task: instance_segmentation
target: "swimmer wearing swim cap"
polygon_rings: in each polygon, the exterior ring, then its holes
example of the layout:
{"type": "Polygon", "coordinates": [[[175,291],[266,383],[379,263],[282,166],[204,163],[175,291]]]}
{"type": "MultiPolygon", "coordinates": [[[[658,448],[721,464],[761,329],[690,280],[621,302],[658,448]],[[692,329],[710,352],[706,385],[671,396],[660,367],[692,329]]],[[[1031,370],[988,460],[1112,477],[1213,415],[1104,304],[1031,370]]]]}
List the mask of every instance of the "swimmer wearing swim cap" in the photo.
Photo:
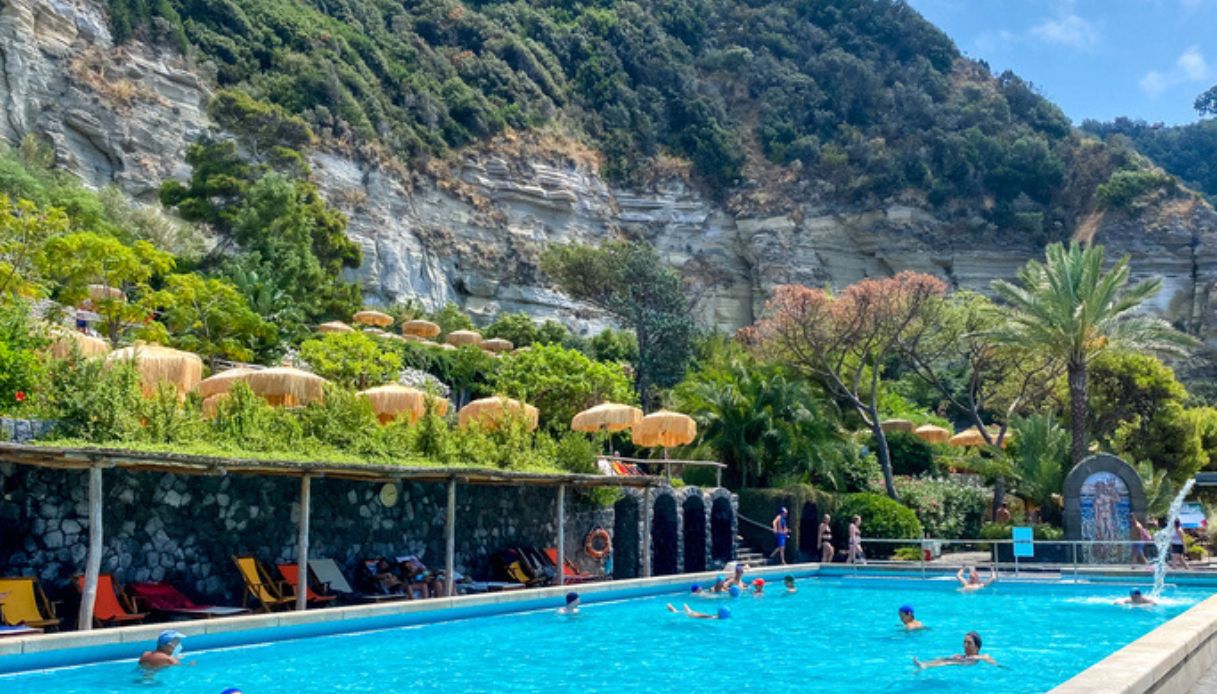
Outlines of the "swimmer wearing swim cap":
{"type": "Polygon", "coordinates": [[[142,654],[139,660],[139,665],[147,670],[153,671],[172,666],[180,665],[181,642],[186,636],[180,632],[169,629],[161,632],[157,639],[155,648],[142,654]]]}
{"type": "Polygon", "coordinates": [[[718,574],[714,584],[711,589],[713,593],[722,593],[727,592],[727,588],[725,576],[722,574],[718,574]]]}
{"type": "Polygon", "coordinates": [[[757,578],[752,582],[753,594],[754,597],[763,597],[764,591],[765,582],[763,578],[757,578]]]}
{"type": "Polygon", "coordinates": [[[561,615],[573,615],[579,613],[580,597],[577,592],[570,592],[566,594],[565,601],[565,605],[556,612],[561,615]]]}
{"type": "Polygon", "coordinates": [[[736,598],[740,597],[741,593],[741,588],[737,585],[731,585],[728,591],[731,598],[736,598]]]}
{"type": "Polygon", "coordinates": [[[1131,590],[1128,598],[1121,599],[1116,601],[1118,605],[1141,606],[1148,607],[1156,604],[1154,600],[1143,595],[1140,589],[1135,588],[1131,590]]]}
{"type": "Polygon", "coordinates": [[[898,611],[899,618],[906,630],[916,630],[923,629],[924,625],[914,617],[914,610],[912,606],[907,604],[900,607],[898,611]]]}
{"type": "MultiPolygon", "coordinates": [[[[683,614],[692,619],[719,620],[728,619],[731,615],[730,610],[725,607],[720,607],[716,614],[712,614],[704,613],[693,610],[686,604],[683,607],[683,614]]],[[[670,602],[666,607],[669,612],[674,613],[681,613],[670,602]]]]}

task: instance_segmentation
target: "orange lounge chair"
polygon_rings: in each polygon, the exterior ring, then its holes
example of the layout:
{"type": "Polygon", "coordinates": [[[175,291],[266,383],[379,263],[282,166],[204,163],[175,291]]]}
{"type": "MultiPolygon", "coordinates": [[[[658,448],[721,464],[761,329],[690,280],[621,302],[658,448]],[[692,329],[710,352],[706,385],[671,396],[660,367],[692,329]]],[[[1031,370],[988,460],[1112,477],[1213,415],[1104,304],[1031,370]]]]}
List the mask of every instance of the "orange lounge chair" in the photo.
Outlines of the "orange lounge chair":
{"type": "MultiPolygon", "coordinates": [[[[93,613],[94,624],[100,627],[142,623],[148,614],[130,611],[120,602],[115,589],[112,574],[99,574],[93,613]]],[[[82,574],[73,579],[74,586],[83,594],[85,578],[82,574]]]]}
{"type": "MultiPolygon", "coordinates": [[[[295,596],[295,590],[298,585],[299,575],[298,565],[295,563],[281,563],[276,565],[280,574],[288,585],[292,587],[293,591],[293,599],[295,596]]],[[[306,586],[307,594],[307,601],[311,603],[329,603],[335,600],[338,596],[331,594],[321,594],[313,590],[312,584],[316,583],[315,578],[310,571],[306,579],[308,583],[306,586]]]]}
{"type": "MultiPolygon", "coordinates": [[[[563,584],[577,583],[581,583],[600,579],[601,577],[581,572],[578,569],[568,558],[563,563],[563,584]]],[[[548,547],[544,549],[545,555],[556,568],[558,555],[556,547],[548,547]]]]}
{"type": "Polygon", "coordinates": [[[23,625],[38,629],[57,629],[61,620],[56,617],[55,605],[60,603],[48,600],[37,579],[33,577],[9,577],[0,579],[0,594],[6,595],[0,602],[0,613],[4,624],[11,626],[23,625]]]}
{"type": "Polygon", "coordinates": [[[274,581],[260,561],[251,556],[232,556],[247,588],[242,600],[242,607],[248,607],[248,601],[252,597],[264,612],[270,612],[279,608],[291,608],[294,603],[294,591],[284,581],[274,581]]]}

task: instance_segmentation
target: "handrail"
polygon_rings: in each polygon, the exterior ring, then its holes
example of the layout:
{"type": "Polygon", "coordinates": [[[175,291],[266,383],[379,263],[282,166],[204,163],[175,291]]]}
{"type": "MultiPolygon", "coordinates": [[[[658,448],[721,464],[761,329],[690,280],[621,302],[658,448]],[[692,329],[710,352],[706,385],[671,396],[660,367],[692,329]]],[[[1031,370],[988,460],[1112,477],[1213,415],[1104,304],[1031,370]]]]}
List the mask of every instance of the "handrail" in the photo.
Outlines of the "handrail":
{"type": "Polygon", "coordinates": [[[657,464],[665,466],[665,472],[669,481],[671,480],[671,465],[689,465],[715,468],[716,474],[715,486],[721,488],[721,482],[722,472],[728,465],[715,461],[691,460],[676,460],[664,458],[658,459],[644,459],[615,455],[601,455],[600,459],[652,465],[657,464]]]}
{"type": "Polygon", "coordinates": [[[736,513],[737,518],[745,521],[755,526],[768,531],[772,531],[772,525],[767,525],[745,516],[741,513],[736,513]]]}

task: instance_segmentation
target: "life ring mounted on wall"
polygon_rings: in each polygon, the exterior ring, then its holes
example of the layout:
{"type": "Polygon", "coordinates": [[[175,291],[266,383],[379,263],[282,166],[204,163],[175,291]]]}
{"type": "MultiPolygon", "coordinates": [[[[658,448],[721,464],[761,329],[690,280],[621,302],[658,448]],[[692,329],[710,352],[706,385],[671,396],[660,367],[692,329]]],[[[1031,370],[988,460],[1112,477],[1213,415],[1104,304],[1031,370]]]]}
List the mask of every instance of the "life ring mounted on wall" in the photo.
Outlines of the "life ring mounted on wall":
{"type": "Polygon", "coordinates": [[[584,551],[591,557],[597,559],[601,559],[607,555],[611,550],[611,537],[608,531],[603,528],[597,528],[589,532],[585,540],[584,551]]]}

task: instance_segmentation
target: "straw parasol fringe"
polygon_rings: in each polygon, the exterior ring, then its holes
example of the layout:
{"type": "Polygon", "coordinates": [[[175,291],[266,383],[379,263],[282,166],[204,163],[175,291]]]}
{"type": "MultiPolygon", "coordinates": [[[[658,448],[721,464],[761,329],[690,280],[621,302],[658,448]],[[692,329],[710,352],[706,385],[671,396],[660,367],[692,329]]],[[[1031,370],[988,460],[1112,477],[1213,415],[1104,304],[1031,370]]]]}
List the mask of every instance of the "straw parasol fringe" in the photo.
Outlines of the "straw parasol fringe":
{"type": "Polygon", "coordinates": [[[88,297],[93,304],[108,300],[112,300],[125,301],[126,297],[124,292],[119,288],[110,286],[103,284],[90,284],[87,288],[88,297]]]}
{"type": "Polygon", "coordinates": [[[260,396],[273,406],[295,407],[315,402],[322,402],[324,398],[324,387],[329,381],[312,373],[291,367],[275,367],[250,373],[245,379],[254,393],[260,396]]]}
{"type": "Polygon", "coordinates": [[[110,350],[110,344],[104,339],[90,336],[75,330],[70,330],[58,327],[52,327],[49,332],[53,340],[50,346],[50,355],[56,359],[67,359],[75,348],[83,357],[92,357],[107,354],[110,350]]]}
{"type": "Polygon", "coordinates": [[[218,394],[227,394],[235,382],[244,380],[257,370],[247,367],[236,367],[218,373],[200,382],[197,389],[200,396],[206,400],[218,394]]]}
{"type": "Polygon", "coordinates": [[[394,322],[392,316],[379,311],[371,310],[362,310],[354,314],[353,318],[356,323],[370,326],[385,327],[390,325],[394,322]]]}
{"type": "Polygon", "coordinates": [[[482,342],[482,338],[481,334],[474,331],[464,330],[457,330],[448,334],[446,338],[447,343],[455,346],[472,345],[477,346],[482,342]]]}
{"type": "Polygon", "coordinates": [[[881,422],[880,427],[884,433],[900,432],[909,433],[914,433],[915,425],[912,421],[905,419],[889,419],[881,422]]]}
{"type": "Polygon", "coordinates": [[[661,447],[666,448],[691,443],[696,436],[697,430],[696,423],[689,415],[663,410],[645,416],[633,427],[632,440],[635,444],[645,447],[661,447]]]}
{"type": "Polygon", "coordinates": [[[425,414],[428,401],[430,402],[436,415],[441,417],[447,414],[449,407],[447,399],[430,396],[421,390],[396,384],[390,384],[361,391],[357,395],[368,400],[381,423],[386,424],[405,415],[411,424],[417,421],[425,414]]]}
{"type": "Polygon", "coordinates": [[[504,352],[508,352],[512,350],[514,346],[512,342],[502,338],[492,338],[483,341],[480,345],[482,349],[493,353],[504,352]]]}
{"type": "Polygon", "coordinates": [[[643,412],[639,408],[617,403],[606,402],[575,414],[571,422],[571,430],[585,432],[595,432],[605,429],[611,432],[618,432],[631,428],[643,419],[643,412]]]}
{"type": "Polygon", "coordinates": [[[945,428],[927,424],[919,427],[913,433],[927,443],[936,444],[946,443],[951,437],[951,432],[945,428]]]}
{"type": "Polygon", "coordinates": [[[401,332],[405,335],[416,336],[422,338],[432,338],[438,336],[441,331],[440,326],[433,322],[419,319],[415,319],[404,322],[401,327],[401,332]]]}
{"type": "Polygon", "coordinates": [[[201,406],[201,413],[203,418],[208,419],[214,418],[219,412],[219,406],[231,396],[228,392],[220,392],[203,399],[201,406]]]}
{"type": "Polygon", "coordinates": [[[480,423],[484,428],[495,429],[504,418],[514,416],[522,416],[530,431],[535,430],[538,424],[539,414],[538,408],[516,400],[500,396],[484,398],[472,401],[458,412],[458,426],[464,428],[475,422],[480,423]]]}
{"type": "MultiPolygon", "coordinates": [[[[948,442],[950,445],[963,447],[974,446],[982,446],[987,445],[983,436],[974,426],[951,437],[948,442]]],[[[1003,438],[1002,443],[1004,449],[1009,437],[1008,436],[1003,438]]]]}
{"type": "Polygon", "coordinates": [[[113,364],[121,361],[133,361],[140,376],[141,389],[145,397],[154,397],[159,383],[169,383],[175,386],[180,396],[193,389],[200,383],[203,367],[202,359],[194,354],[154,344],[139,344],[111,352],[107,357],[107,363],[113,364]]]}
{"type": "Polygon", "coordinates": [[[316,329],[317,332],[322,333],[351,333],[355,332],[354,328],[340,321],[332,321],[318,325],[316,329]]]}

